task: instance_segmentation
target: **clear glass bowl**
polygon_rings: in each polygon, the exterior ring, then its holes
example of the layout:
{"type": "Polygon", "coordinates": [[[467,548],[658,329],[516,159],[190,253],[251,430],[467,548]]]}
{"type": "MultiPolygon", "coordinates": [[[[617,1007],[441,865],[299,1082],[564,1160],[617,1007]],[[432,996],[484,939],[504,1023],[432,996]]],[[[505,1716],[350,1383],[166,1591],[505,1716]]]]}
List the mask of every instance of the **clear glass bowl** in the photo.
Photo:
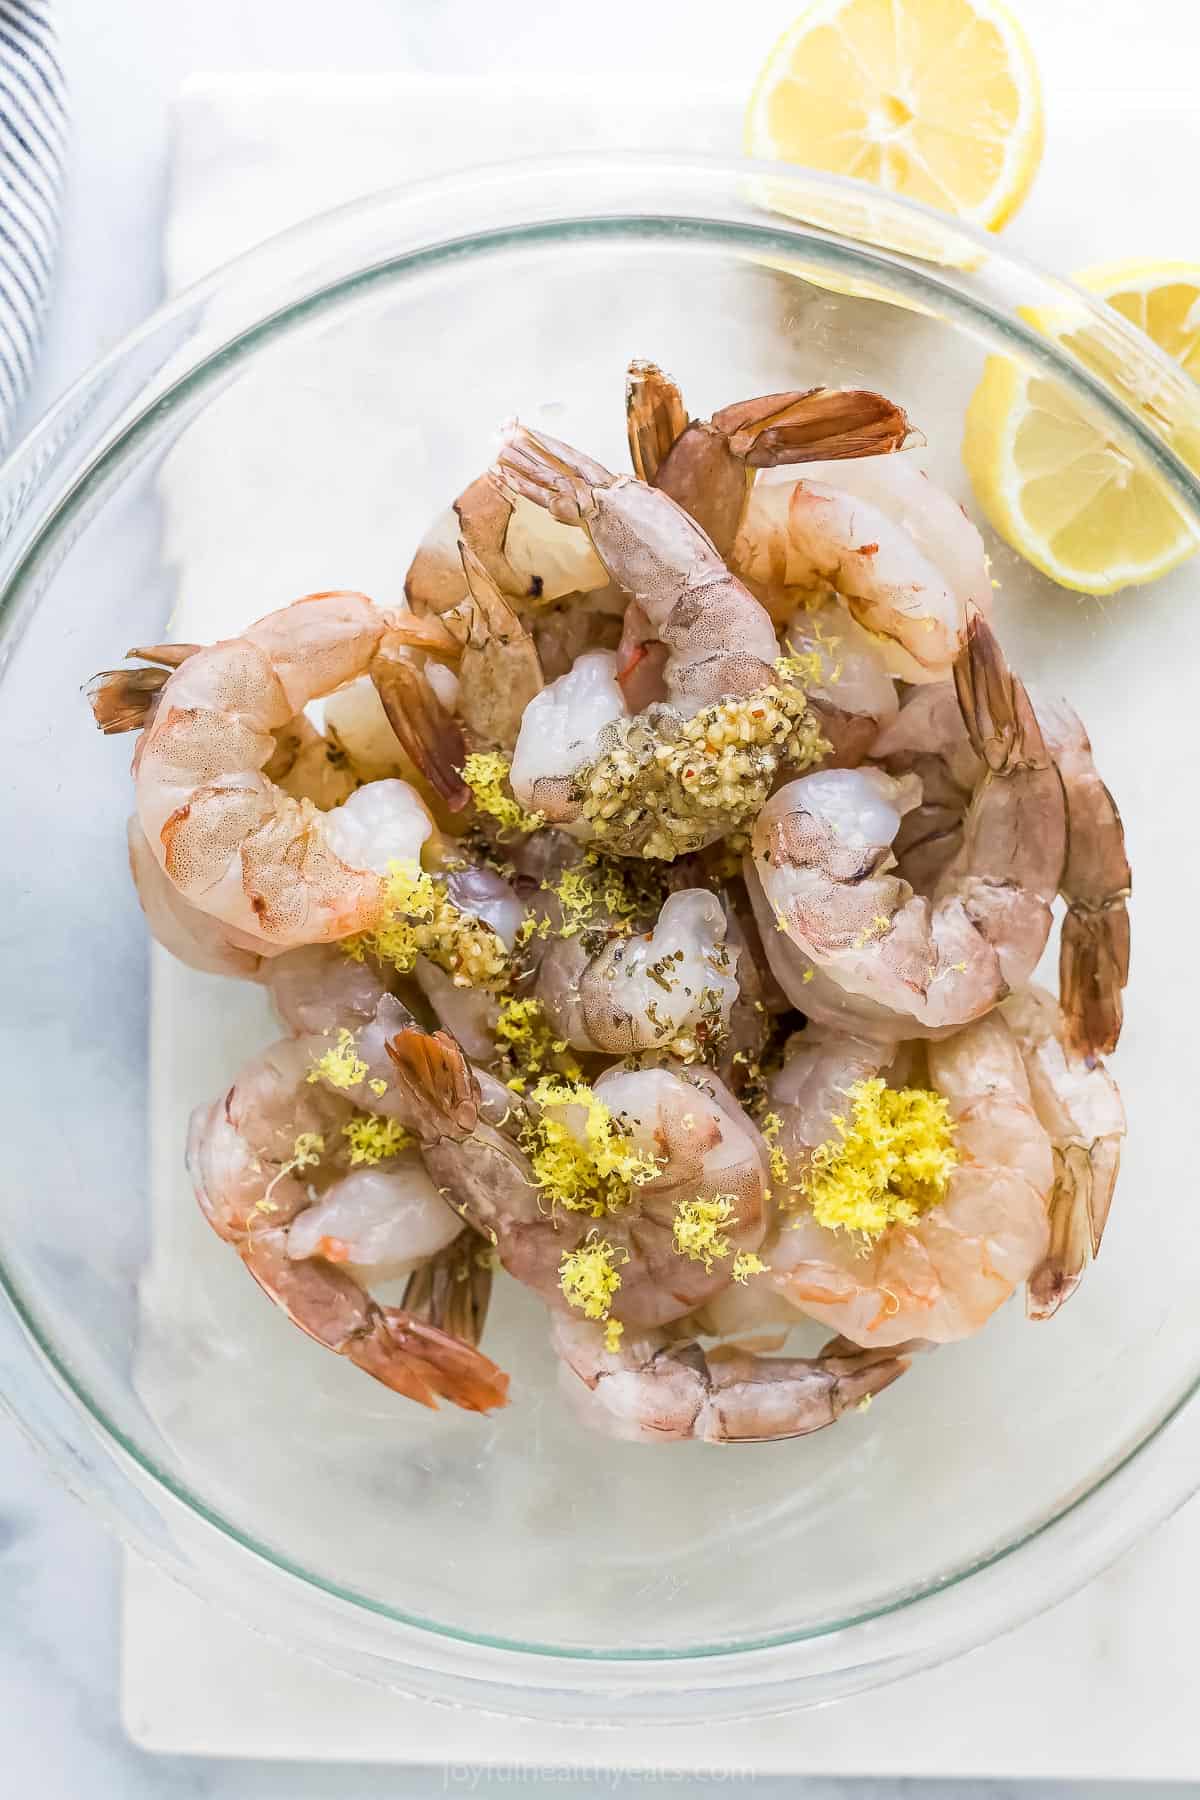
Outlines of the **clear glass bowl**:
{"type": "Polygon", "coordinates": [[[990,533],[1002,633],[1021,671],[1071,694],[1124,808],[1137,883],[1134,971],[1118,1071],[1131,1116],[1127,1162],[1102,1258],[1054,1322],[1033,1327],[1013,1304],[978,1338],[925,1359],[869,1411],[809,1440],[727,1450],[610,1444],[581,1432],[557,1392],[539,1304],[505,1282],[487,1346],[514,1374],[514,1405],[490,1421],[398,1401],[290,1329],[202,1222],[182,1173],[182,1116],[273,1034],[257,992],[153,963],[124,861],[128,747],[98,737],[79,686],[135,643],[163,638],[176,605],[210,608],[213,632],[317,587],[348,584],[394,599],[423,524],[484,465],[497,422],[515,410],[623,467],[622,372],[634,354],[663,361],[698,414],[745,395],[824,382],[878,386],[905,404],[927,437],[926,466],[971,505],[960,456],[964,412],[988,353],[1010,356],[1091,416],[1200,531],[1200,486],[1171,449],[1196,430],[1200,392],[1105,309],[933,216],[827,178],[727,163],[613,158],[501,167],[376,197],[271,242],[166,308],[75,388],[0,473],[4,765],[0,835],[9,855],[2,957],[6,1052],[0,1107],[7,1166],[0,1198],[0,1385],[9,1406],[69,1482],[142,1553],[289,1644],[416,1695],[577,1721],[707,1718],[802,1706],[905,1673],[987,1639],[1081,1583],[1200,1483],[1198,1238],[1190,1214],[1190,1018],[1198,981],[1180,920],[1196,882],[1188,777],[1200,622],[1192,564],[1153,586],[1094,601],[1056,589],[990,533]],[[1066,310],[1106,345],[1101,376],[1026,321],[1066,310]],[[767,208],[778,202],[824,224],[798,225],[767,208]]]}

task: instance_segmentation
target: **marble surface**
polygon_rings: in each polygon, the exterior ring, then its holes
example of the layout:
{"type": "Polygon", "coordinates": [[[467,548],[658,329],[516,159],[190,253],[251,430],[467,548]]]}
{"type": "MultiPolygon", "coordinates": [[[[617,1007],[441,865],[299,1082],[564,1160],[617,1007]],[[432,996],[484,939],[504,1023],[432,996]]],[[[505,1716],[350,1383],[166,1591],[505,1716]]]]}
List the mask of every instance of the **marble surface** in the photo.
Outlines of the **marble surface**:
{"type": "MultiPolygon", "coordinates": [[[[201,7],[147,6],[144,0],[58,0],[65,52],[74,92],[76,163],[66,213],[62,275],[30,418],[156,303],[161,291],[160,244],[170,97],[185,74],[203,68],[359,69],[382,66],[503,72],[569,66],[636,67],[652,103],[653,82],[720,75],[749,81],[768,43],[795,9],[795,0],[759,0],[752,17],[709,0],[608,0],[597,15],[536,0],[521,9],[496,7],[493,0],[342,0],[336,10],[312,0],[209,0],[201,7]]],[[[674,1786],[690,1793],[898,1798],[929,1783],[768,1779],[740,1789],[728,1776],[680,1781],[663,1768],[638,1775],[589,1768],[569,1778],[536,1768],[490,1773],[454,1766],[420,1770],[268,1764],[152,1757],[125,1740],[117,1715],[118,1552],[102,1531],[54,1484],[14,1428],[0,1419],[0,1759],[6,1793],[36,1792],[43,1800],[164,1798],[369,1800],[504,1786],[545,1787],[577,1793],[637,1786],[674,1786]]],[[[1117,113],[1122,94],[1187,88],[1200,44],[1200,26],[1190,0],[1143,0],[1134,13],[1127,0],[1016,0],[1037,47],[1049,94],[1082,86],[1110,93],[1117,113]]],[[[1023,1800],[1096,1792],[1092,1784],[1021,1783],[1023,1800]]],[[[1116,1784],[1104,1792],[1115,1800],[1185,1791],[1162,1784],[1116,1784]]],[[[1014,1784],[950,1783],[943,1791],[981,1800],[1014,1784]]],[[[1185,255],[1192,244],[1122,246],[1185,255]]],[[[1020,244],[1020,220],[1009,235],[1020,244]]]]}

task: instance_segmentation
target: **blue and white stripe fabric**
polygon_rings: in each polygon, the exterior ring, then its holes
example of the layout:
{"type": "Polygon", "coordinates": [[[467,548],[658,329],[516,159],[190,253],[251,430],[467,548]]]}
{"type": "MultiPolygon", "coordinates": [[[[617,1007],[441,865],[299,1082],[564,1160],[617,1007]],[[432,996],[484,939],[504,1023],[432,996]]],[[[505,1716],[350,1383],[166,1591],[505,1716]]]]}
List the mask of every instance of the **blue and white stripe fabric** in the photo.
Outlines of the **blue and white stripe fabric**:
{"type": "Polygon", "coordinates": [[[7,446],[15,415],[30,379],[54,271],[68,131],[64,77],[59,59],[52,0],[0,0],[0,451],[7,446]]]}

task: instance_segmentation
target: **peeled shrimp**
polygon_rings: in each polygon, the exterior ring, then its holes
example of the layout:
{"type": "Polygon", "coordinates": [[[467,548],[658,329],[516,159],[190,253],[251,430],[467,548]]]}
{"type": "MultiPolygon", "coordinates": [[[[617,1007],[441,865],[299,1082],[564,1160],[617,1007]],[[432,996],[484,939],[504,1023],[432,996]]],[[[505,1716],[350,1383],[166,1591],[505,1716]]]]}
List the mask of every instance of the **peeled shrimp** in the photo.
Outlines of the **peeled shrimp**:
{"type": "Polygon", "coordinates": [[[820,669],[816,679],[805,684],[808,703],[832,752],[826,766],[855,767],[863,761],[877,736],[895,718],[899,704],[894,680],[884,666],[877,640],[858,625],[839,601],[833,600],[815,607],[801,606],[784,625],[783,640],[790,654],[815,656],[820,669]]]}
{"type": "Polygon", "coordinates": [[[687,509],[709,535],[730,568],[761,599],[775,619],[794,610],[793,591],[832,585],[858,621],[877,637],[888,673],[914,683],[944,677],[961,647],[972,610],[990,614],[991,585],[981,536],[959,505],[906,458],[895,455],[911,432],[905,413],[884,397],[867,391],[822,389],[773,395],[727,407],[707,422],[687,421],[677,386],[654,365],[634,363],[627,388],[629,435],[635,469],[687,509]],[[801,463],[817,465],[813,473],[793,482],[755,482],[756,469],[801,463]]]}
{"type": "MultiPolygon", "coordinates": [[[[1056,1178],[1050,1140],[1035,1111],[1020,1049],[1006,1021],[994,1012],[946,1040],[928,1045],[930,1085],[948,1101],[959,1165],[950,1172],[945,1197],[910,1224],[894,1223],[865,1245],[853,1232],[821,1226],[803,1203],[770,1250],[771,1281],[792,1304],[859,1344],[881,1346],[917,1339],[945,1343],[976,1331],[1043,1262],[1050,1243],[1048,1207],[1056,1178]]],[[[890,1052],[880,1047],[874,1067],[868,1046],[833,1033],[805,1034],[794,1042],[783,1076],[772,1086],[772,1102],[785,1122],[793,1171],[818,1145],[835,1137],[833,1113],[844,1110],[846,1086],[874,1075],[890,1052]]]]}
{"type": "MultiPolygon", "coordinates": [[[[1032,695],[1038,725],[1063,783],[1068,846],[1058,890],[1068,905],[1060,943],[1059,976],[1067,1039],[1072,1050],[1085,1058],[1106,1055],[1117,1046],[1123,1018],[1123,989],[1128,977],[1130,936],[1127,908],[1131,879],[1119,809],[1097,771],[1085,727],[1064,700],[1032,695]]],[[[964,814],[981,769],[950,683],[912,690],[897,718],[883,729],[870,754],[893,772],[916,772],[924,785],[922,805],[897,835],[896,852],[903,875],[920,891],[928,891],[960,850],[964,814]]]]}
{"type": "Polygon", "coordinates": [[[469,595],[454,612],[442,614],[448,630],[463,644],[458,670],[455,707],[475,746],[513,748],[527,704],[543,687],[542,669],[535,642],[484,566],[469,548],[463,545],[461,553],[469,595]]]}
{"type": "Polygon", "coordinates": [[[1119,1088],[1101,1061],[1080,1055],[1072,1048],[1066,1014],[1046,991],[1033,985],[1004,1002],[1001,1012],[1016,1040],[1024,1060],[1035,1111],[1051,1140],[1056,1175],[1050,1202],[1050,1243],[1047,1255],[1029,1278],[1029,1313],[1040,1320],[1051,1316],[1076,1288],[1089,1258],[1097,1255],[1115,1190],[1126,1123],[1119,1088]]]}
{"type": "Polygon", "coordinates": [[[956,669],[960,707],[982,770],[969,808],[962,845],[929,901],[894,873],[893,846],[903,814],[920,800],[920,783],[912,774],[896,780],[876,769],[826,770],[793,781],[773,794],[754,825],[748,883],[757,882],[791,954],[785,957],[764,932],[764,942],[777,976],[795,1004],[821,1018],[834,989],[846,995],[847,1016],[870,1037],[938,1036],[978,1017],[1028,979],[1045,945],[1064,861],[1066,824],[1062,786],[1022,684],[1009,672],[989,627],[977,616],[956,669]],[[810,969],[826,978],[820,985],[804,978],[810,969]]]}
{"type": "Polygon", "coordinates": [[[666,495],[630,477],[619,475],[560,441],[515,424],[507,429],[493,472],[509,491],[534,501],[565,525],[583,526],[610,577],[628,593],[668,652],[663,672],[668,697],[685,716],[721,696],[751,693],[771,683],[777,647],[772,623],[746,588],[731,575],[702,529],[666,495]]]}
{"type": "Polygon", "coordinates": [[[450,507],[437,517],[416,550],[405,581],[405,594],[415,614],[442,614],[459,605],[469,592],[463,550],[474,556],[503,596],[524,615],[569,596],[585,595],[607,586],[610,578],[583,530],[548,513],[540,504],[509,492],[488,473],[474,480],[450,507]]]}
{"type": "Polygon", "coordinates": [[[642,1334],[613,1352],[605,1350],[602,1330],[589,1321],[558,1316],[552,1332],[564,1388],[585,1423],[609,1437],[649,1443],[694,1439],[711,1443],[760,1442],[799,1437],[833,1424],[848,1410],[881,1392],[907,1370],[909,1359],[893,1351],[864,1350],[834,1341],[815,1359],[759,1356],[742,1352],[707,1353],[696,1343],[672,1343],[663,1332],[642,1334]]]}
{"type": "MultiPolygon", "coordinates": [[[[261,946],[263,955],[371,928],[382,912],[386,868],[392,859],[415,861],[433,825],[415,790],[399,780],[372,782],[329,812],[287,794],[265,773],[277,748],[276,734],[311,701],[364,673],[371,673],[395,723],[400,706],[408,706],[419,673],[402,655],[404,645],[443,643],[441,626],[382,611],[360,594],[313,595],[261,620],[240,637],[192,653],[167,677],[147,718],[134,760],[137,815],[155,858],[185,900],[261,946]]],[[[448,721],[446,733],[432,726],[426,766],[443,774],[446,789],[462,785],[455,771],[463,755],[459,730],[448,721]]],[[[99,694],[111,696],[122,677],[119,671],[109,681],[99,694]]],[[[445,716],[433,701],[423,723],[445,716]]]]}
{"type": "Polygon", "coordinates": [[[127,821],[127,844],[130,870],[136,892],[152,936],[179,961],[202,972],[247,979],[255,979],[264,959],[253,938],[223,924],[186,900],[166,875],[151,849],[136,814],[127,821]]]}
{"type": "Polygon", "coordinates": [[[618,656],[599,651],[585,655],[526,708],[510,774],[518,799],[581,836],[600,837],[616,853],[672,858],[713,841],[756,809],[782,763],[810,763],[825,747],[803,701],[782,704],[776,681],[777,644],[771,620],[746,588],[731,576],[700,527],[667,496],[629,477],[616,475],[566,445],[514,425],[507,433],[495,470],[514,491],[536,499],[562,520],[582,523],[614,580],[630,595],[618,656]],[[646,692],[667,702],[641,713],[640,671],[650,645],[656,652],[646,692]]]}
{"type": "Polygon", "coordinates": [[[739,993],[734,958],[725,947],[726,916],[717,897],[701,889],[683,889],[668,896],[651,931],[612,934],[598,953],[590,949],[592,932],[552,943],[540,962],[535,990],[556,1034],[577,1049],[621,1055],[683,1044],[693,1049],[721,1039],[728,1031],[730,1010],[739,993]]]}
{"type": "Polygon", "coordinates": [[[468,1410],[487,1411],[506,1402],[507,1377],[476,1349],[400,1309],[375,1303],[360,1283],[391,1277],[445,1248],[461,1230],[461,1223],[435,1190],[415,1151],[403,1151],[374,1168],[350,1169],[342,1129],[355,1115],[346,1098],[307,1077],[324,1040],[290,1039],[278,1043],[241,1071],[228,1093],[192,1115],[187,1159],[201,1208],[217,1233],[233,1245],[260,1286],[303,1331],[397,1392],[433,1407],[441,1396],[468,1410]]]}
{"type": "MultiPolygon", "coordinates": [[[[451,1038],[409,1030],[390,1044],[401,1090],[420,1131],[426,1165],[452,1205],[468,1223],[494,1243],[501,1264],[559,1312],[569,1309],[561,1281],[563,1258],[596,1237],[604,1239],[621,1280],[611,1300],[611,1317],[637,1330],[653,1328],[682,1316],[729,1282],[736,1253],[755,1251],[765,1231],[767,1171],[762,1141],[734,1099],[708,1071],[698,1085],[667,1069],[607,1070],[594,1085],[594,1100],[607,1110],[629,1150],[654,1159],[658,1172],[630,1190],[621,1205],[599,1212],[567,1208],[538,1186],[529,1155],[521,1148],[522,1124],[537,1116],[500,1083],[471,1066],[451,1038]],[[695,1260],[676,1247],[676,1223],[681,1205],[724,1200],[721,1253],[695,1260]]],[[[539,1110],[584,1142],[586,1108],[578,1103],[553,1103],[539,1110]]]]}
{"type": "Polygon", "coordinates": [[[697,521],[727,560],[745,520],[757,469],[879,454],[901,448],[911,429],[902,410],[882,396],[865,390],[820,388],[772,394],[727,406],[705,421],[689,421],[678,385],[653,363],[634,361],[629,366],[626,389],[627,428],[631,455],[636,475],[667,493],[697,521]]]}

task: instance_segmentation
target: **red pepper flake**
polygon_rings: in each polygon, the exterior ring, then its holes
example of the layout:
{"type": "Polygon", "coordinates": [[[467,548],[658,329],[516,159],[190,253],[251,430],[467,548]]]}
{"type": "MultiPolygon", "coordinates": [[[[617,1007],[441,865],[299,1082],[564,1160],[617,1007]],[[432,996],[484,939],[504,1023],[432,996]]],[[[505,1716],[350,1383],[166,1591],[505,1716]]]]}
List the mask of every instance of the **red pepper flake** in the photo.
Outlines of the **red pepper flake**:
{"type": "Polygon", "coordinates": [[[857,553],[864,556],[873,556],[877,554],[879,550],[879,542],[873,542],[857,547],[857,553]]]}

